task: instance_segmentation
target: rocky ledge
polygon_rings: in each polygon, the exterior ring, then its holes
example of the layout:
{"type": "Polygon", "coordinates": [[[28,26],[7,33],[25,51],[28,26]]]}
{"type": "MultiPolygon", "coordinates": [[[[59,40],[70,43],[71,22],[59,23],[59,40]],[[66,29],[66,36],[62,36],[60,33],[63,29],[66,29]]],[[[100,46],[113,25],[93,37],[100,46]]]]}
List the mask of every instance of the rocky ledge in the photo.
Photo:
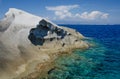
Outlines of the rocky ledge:
{"type": "Polygon", "coordinates": [[[21,10],[13,8],[10,8],[8,12],[6,13],[4,18],[0,21],[0,79],[35,79],[39,76],[41,75],[41,76],[45,73],[49,71],[49,70],[52,66],[52,64],[55,59],[62,54],[69,53],[74,49],[78,48],[83,49],[85,49],[89,47],[88,43],[82,40],[86,38],[81,34],[75,30],[73,29],[61,26],[59,26],[44,18],[36,16],[21,10]]]}

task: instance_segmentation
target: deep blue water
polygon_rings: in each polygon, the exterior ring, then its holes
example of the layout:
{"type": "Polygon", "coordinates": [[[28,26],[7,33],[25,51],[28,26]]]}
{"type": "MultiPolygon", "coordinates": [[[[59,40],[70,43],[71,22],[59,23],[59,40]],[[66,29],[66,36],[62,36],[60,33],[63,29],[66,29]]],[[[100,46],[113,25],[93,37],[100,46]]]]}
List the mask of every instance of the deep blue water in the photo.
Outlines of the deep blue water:
{"type": "Polygon", "coordinates": [[[91,47],[87,50],[75,50],[72,54],[68,55],[65,55],[59,58],[55,61],[55,65],[56,69],[55,69],[49,73],[48,78],[51,79],[120,79],[120,26],[118,25],[63,25],[65,26],[76,29],[78,31],[84,35],[84,36],[92,38],[93,39],[86,40],[94,44],[95,45],[91,47]]]}

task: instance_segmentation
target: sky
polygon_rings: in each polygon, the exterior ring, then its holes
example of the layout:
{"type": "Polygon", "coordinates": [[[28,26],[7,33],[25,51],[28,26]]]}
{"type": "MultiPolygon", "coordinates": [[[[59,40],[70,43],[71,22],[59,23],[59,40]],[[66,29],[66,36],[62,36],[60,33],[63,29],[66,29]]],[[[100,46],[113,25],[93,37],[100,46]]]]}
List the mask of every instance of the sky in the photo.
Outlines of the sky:
{"type": "Polygon", "coordinates": [[[0,0],[0,18],[3,18],[5,13],[10,9],[8,8],[15,8],[23,10],[36,15],[42,17],[46,18],[58,24],[120,24],[120,0],[0,0]]]}

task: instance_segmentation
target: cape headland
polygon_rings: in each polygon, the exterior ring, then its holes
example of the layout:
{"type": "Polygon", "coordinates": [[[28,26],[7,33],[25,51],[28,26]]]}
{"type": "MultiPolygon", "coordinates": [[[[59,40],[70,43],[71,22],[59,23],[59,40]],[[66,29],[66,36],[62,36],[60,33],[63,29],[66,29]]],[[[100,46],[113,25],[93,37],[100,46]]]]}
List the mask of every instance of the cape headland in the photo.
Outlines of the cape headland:
{"type": "Polygon", "coordinates": [[[50,70],[52,67],[52,62],[58,57],[62,54],[70,53],[73,49],[77,49],[78,48],[82,49],[86,49],[90,46],[89,45],[85,40],[84,42],[85,37],[81,34],[75,30],[73,29],[61,26],[59,26],[48,20],[44,18],[37,16],[31,14],[21,10],[13,8],[10,8],[8,12],[6,14],[5,12],[5,16],[0,22],[0,79],[35,79],[40,76],[42,76],[50,72],[50,70]]]}

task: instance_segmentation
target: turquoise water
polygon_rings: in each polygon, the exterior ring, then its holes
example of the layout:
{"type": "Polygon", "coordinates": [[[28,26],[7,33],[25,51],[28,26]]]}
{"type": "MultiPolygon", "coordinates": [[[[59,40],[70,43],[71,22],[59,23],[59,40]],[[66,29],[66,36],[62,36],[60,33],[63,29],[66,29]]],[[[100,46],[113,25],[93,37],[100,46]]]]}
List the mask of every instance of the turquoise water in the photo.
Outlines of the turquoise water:
{"type": "Polygon", "coordinates": [[[48,79],[120,79],[120,26],[95,26],[81,25],[67,25],[67,26],[75,29],[79,31],[84,35],[88,37],[90,37],[93,39],[86,40],[94,44],[95,45],[91,47],[87,50],[82,50],[76,49],[78,50],[73,51],[73,53],[68,55],[64,55],[59,58],[55,61],[55,69],[48,73],[48,79]]]}

